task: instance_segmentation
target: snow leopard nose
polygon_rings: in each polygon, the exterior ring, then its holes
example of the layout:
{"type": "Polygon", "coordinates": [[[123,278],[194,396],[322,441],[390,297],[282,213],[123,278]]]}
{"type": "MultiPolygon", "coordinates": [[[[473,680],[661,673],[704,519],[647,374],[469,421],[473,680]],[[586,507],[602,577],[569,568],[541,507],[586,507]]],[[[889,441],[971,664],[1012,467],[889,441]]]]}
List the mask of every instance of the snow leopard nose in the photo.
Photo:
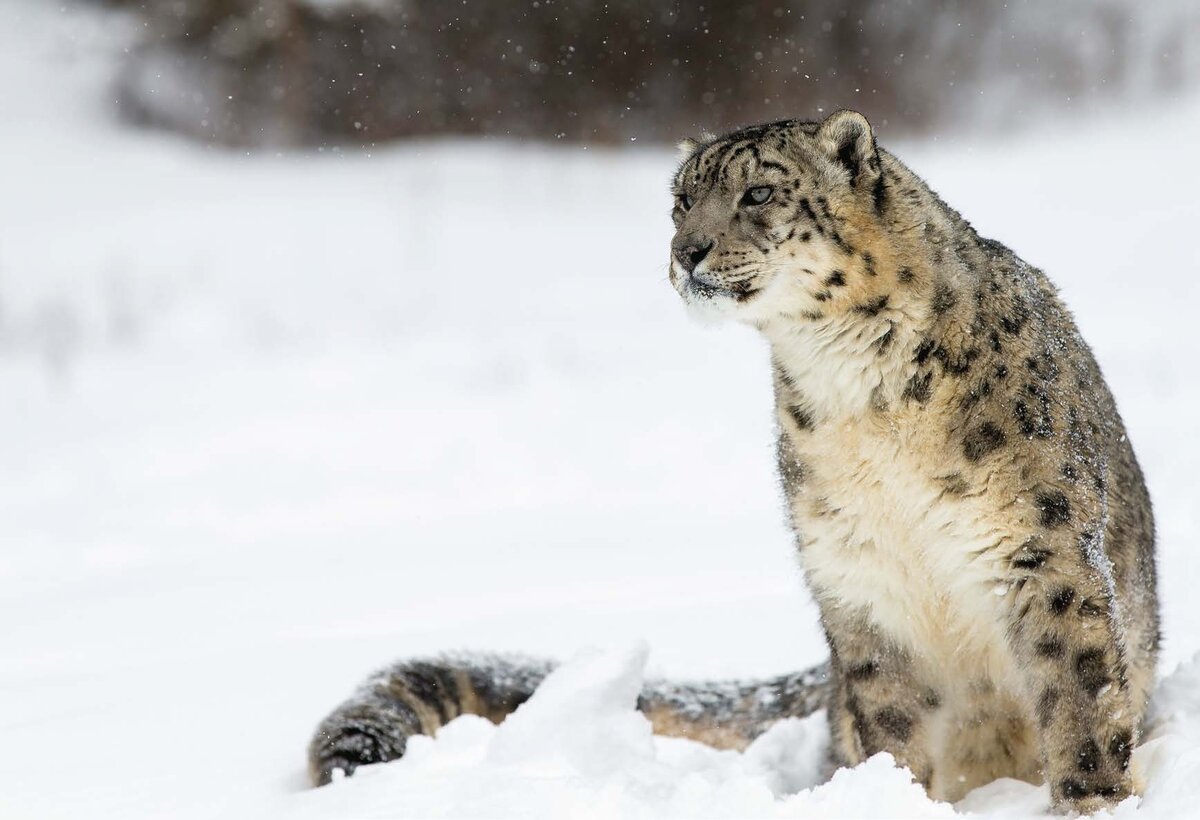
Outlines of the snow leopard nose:
{"type": "Polygon", "coordinates": [[[676,261],[686,273],[691,274],[694,270],[705,258],[715,243],[709,241],[705,245],[694,237],[687,237],[673,241],[672,251],[676,261]]]}

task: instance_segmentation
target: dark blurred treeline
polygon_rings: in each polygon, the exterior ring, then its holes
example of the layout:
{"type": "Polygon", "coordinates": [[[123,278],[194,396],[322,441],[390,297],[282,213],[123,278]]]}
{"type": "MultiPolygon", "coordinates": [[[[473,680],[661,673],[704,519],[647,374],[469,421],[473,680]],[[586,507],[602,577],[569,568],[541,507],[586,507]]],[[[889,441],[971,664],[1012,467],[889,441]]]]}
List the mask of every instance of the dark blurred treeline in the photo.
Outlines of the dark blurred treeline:
{"type": "Polygon", "coordinates": [[[756,0],[701,3],[613,0],[112,0],[145,17],[145,39],[128,55],[117,93],[125,117],[224,144],[374,143],[409,136],[477,134],[600,142],[667,140],[706,129],[853,107],[863,111],[884,131],[923,131],[950,126],[996,127],[1083,104],[1112,104],[1180,89],[1200,75],[1200,3],[1195,0],[1009,0],[1005,2],[938,0],[756,0]]]}

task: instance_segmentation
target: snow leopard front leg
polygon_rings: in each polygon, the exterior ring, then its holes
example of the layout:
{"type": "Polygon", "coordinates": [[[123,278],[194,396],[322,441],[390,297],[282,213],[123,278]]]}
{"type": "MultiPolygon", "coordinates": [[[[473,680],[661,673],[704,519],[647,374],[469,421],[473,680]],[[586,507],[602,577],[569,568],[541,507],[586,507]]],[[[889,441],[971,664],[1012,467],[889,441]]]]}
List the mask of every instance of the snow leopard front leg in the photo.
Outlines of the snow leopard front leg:
{"type": "Polygon", "coordinates": [[[831,651],[831,673],[833,688],[830,700],[831,752],[834,765],[853,765],[878,752],[890,752],[900,765],[906,766],[928,791],[936,773],[931,751],[932,719],[941,705],[941,693],[923,678],[908,653],[886,640],[863,613],[853,613],[835,604],[822,607],[822,617],[831,651]]]}
{"type": "Polygon", "coordinates": [[[1057,549],[1053,537],[1029,536],[1009,559],[1012,570],[1011,623],[1009,633],[1019,665],[1023,671],[1041,742],[1043,774],[1050,787],[1054,805],[1071,807],[1084,815],[1113,805],[1132,793],[1130,761],[1144,704],[1135,703],[1130,691],[1121,623],[1103,574],[1080,558],[1078,548],[1057,549]]]}

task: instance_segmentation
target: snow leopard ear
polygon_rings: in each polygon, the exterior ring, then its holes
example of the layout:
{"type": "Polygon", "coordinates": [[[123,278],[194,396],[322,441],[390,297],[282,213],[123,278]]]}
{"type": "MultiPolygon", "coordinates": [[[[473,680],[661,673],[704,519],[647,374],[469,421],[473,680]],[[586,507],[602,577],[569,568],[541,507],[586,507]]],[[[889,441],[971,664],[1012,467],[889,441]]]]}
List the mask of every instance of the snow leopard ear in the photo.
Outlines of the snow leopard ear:
{"type": "Polygon", "coordinates": [[[832,114],[820,124],[815,135],[818,145],[827,156],[849,173],[850,184],[852,188],[873,186],[880,176],[880,163],[872,129],[866,118],[860,113],[848,110],[841,110],[832,114]]]}
{"type": "Polygon", "coordinates": [[[686,162],[699,147],[701,144],[698,140],[691,138],[686,138],[677,143],[677,160],[681,163],[686,162]]]}

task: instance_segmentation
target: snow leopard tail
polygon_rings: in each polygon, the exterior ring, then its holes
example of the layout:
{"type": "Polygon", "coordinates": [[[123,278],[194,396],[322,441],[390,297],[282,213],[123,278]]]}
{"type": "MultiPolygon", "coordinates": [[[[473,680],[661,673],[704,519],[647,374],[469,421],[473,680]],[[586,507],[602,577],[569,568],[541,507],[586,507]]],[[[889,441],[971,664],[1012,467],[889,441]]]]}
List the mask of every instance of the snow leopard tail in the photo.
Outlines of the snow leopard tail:
{"type": "MultiPolygon", "coordinates": [[[[354,695],[321,722],[308,748],[309,770],[313,785],[325,785],[341,774],[350,776],[358,766],[396,759],[404,754],[408,739],[416,734],[431,735],[459,714],[477,714],[497,724],[528,699],[555,664],[515,656],[481,655],[449,655],[431,659],[402,661],[371,676],[354,695]]],[[[637,704],[659,734],[692,739],[719,748],[742,749],[780,718],[805,716],[825,706],[829,684],[827,663],[804,671],[761,680],[681,684],[658,681],[647,681],[637,704]]]]}

